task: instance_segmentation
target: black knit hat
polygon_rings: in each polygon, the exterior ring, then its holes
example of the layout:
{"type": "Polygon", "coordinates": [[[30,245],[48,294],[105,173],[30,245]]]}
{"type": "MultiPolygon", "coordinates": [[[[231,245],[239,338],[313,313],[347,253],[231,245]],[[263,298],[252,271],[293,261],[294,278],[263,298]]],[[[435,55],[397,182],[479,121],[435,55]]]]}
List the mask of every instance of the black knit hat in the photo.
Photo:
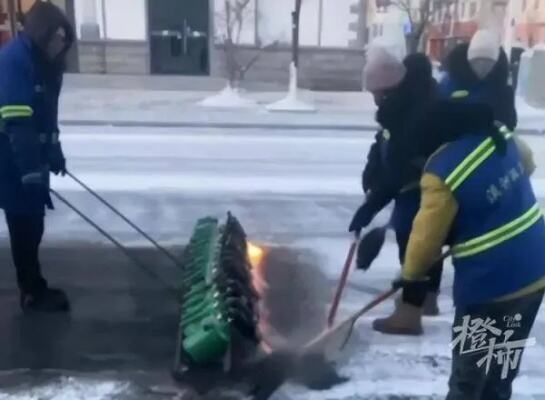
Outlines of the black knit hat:
{"type": "Polygon", "coordinates": [[[68,19],[61,9],[51,3],[42,1],[36,1],[29,11],[24,17],[24,31],[31,39],[36,46],[45,52],[49,42],[56,31],[60,28],[64,29],[66,36],[66,44],[63,55],[68,51],[74,40],[74,31],[68,19]]]}

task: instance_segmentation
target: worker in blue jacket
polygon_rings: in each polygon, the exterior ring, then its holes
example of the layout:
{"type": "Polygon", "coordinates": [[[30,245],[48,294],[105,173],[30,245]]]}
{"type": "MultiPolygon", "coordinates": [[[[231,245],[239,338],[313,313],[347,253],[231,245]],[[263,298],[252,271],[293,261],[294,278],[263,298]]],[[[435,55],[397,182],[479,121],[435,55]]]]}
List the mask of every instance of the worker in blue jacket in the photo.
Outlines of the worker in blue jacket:
{"type": "Polygon", "coordinates": [[[436,105],[433,110],[435,143],[430,143],[430,150],[438,149],[428,160],[421,181],[421,199],[420,208],[414,220],[404,262],[402,277],[394,283],[396,287],[417,287],[426,283],[426,277],[440,255],[444,245],[449,245],[455,272],[453,294],[456,310],[452,333],[452,367],[447,400],[509,400],[512,395],[512,383],[518,374],[522,355],[527,345],[531,344],[530,333],[543,299],[545,287],[545,221],[530,181],[530,176],[535,167],[529,155],[530,150],[504,125],[498,124],[492,107],[450,101],[436,105]]]}
{"type": "Polygon", "coordinates": [[[66,55],[74,39],[73,30],[63,12],[51,3],[37,2],[25,16],[23,31],[0,51],[0,110],[1,124],[0,145],[0,207],[4,209],[10,236],[11,249],[21,295],[21,306],[24,311],[67,311],[70,305],[64,291],[50,288],[42,275],[39,259],[39,249],[44,231],[45,208],[53,209],[49,193],[49,173],[64,174],[66,170],[66,163],[59,138],[58,117],[58,104],[66,55]]]}

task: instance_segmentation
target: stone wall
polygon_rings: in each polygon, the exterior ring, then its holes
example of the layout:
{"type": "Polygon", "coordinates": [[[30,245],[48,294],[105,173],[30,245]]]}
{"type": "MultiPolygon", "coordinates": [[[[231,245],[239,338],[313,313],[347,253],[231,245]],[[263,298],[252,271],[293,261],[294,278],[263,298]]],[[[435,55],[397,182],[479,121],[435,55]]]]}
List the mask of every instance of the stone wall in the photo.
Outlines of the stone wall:
{"type": "MultiPolygon", "coordinates": [[[[362,90],[362,72],[365,60],[363,50],[322,48],[314,47],[301,48],[300,57],[299,83],[300,87],[315,90],[362,90]]],[[[289,79],[289,65],[291,61],[291,49],[286,46],[262,52],[261,56],[246,76],[247,80],[286,84],[287,86],[289,79]]],[[[225,76],[225,60],[222,47],[216,46],[213,51],[211,74],[215,76],[225,76]]],[[[251,59],[259,51],[254,47],[240,46],[239,51],[239,60],[246,62],[251,59]]]]}
{"type": "MultiPolygon", "coordinates": [[[[300,68],[299,73],[300,87],[315,90],[348,90],[353,91],[362,89],[362,71],[364,64],[364,50],[309,47],[303,47],[300,53],[300,68]]],[[[85,73],[137,74],[149,74],[149,46],[148,42],[130,41],[79,41],[78,47],[80,72],[85,73]]],[[[265,50],[246,76],[246,81],[252,81],[287,85],[289,81],[289,65],[291,61],[291,50],[288,46],[265,50]]],[[[225,76],[225,60],[222,48],[215,46],[210,56],[212,76],[225,76]]],[[[255,47],[243,46],[239,48],[239,60],[246,62],[253,58],[258,51],[255,47]]]]}
{"type": "Polygon", "coordinates": [[[133,41],[79,41],[78,46],[80,73],[100,73],[123,74],[149,74],[149,47],[147,42],[133,41]]]}

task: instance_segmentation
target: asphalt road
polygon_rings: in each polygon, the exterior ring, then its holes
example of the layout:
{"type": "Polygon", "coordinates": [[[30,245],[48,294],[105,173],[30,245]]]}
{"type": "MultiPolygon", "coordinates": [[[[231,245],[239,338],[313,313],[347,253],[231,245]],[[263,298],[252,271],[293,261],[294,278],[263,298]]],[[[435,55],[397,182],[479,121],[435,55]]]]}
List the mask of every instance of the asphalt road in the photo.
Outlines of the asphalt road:
{"type": "MultiPolygon", "coordinates": [[[[208,215],[223,216],[230,210],[240,219],[253,241],[292,247],[294,242],[305,241],[314,244],[316,253],[335,240],[345,244],[347,223],[361,199],[360,174],[372,137],[369,133],[338,131],[328,132],[249,130],[118,128],[72,127],[63,133],[63,142],[71,171],[90,185],[158,240],[178,250],[187,241],[198,218],[208,215]]],[[[176,304],[156,282],[151,281],[69,209],[57,202],[57,209],[48,216],[43,263],[53,283],[67,290],[74,304],[71,318],[23,318],[17,307],[17,293],[6,240],[6,228],[0,224],[0,342],[0,399],[17,400],[27,397],[7,397],[8,390],[51,382],[62,394],[66,383],[61,376],[75,376],[92,382],[80,390],[88,394],[106,382],[133,382],[130,390],[121,389],[118,397],[95,396],[91,398],[175,398],[176,394],[150,394],[150,387],[172,384],[168,373],[173,357],[178,310],[176,304]]],[[[448,370],[445,342],[448,337],[451,310],[449,295],[444,296],[441,307],[449,312],[433,323],[429,340],[438,346],[425,349],[422,341],[412,341],[400,356],[398,342],[373,336],[376,347],[369,353],[359,353],[354,363],[356,384],[372,388],[382,371],[392,365],[404,368],[398,372],[412,374],[406,382],[417,382],[431,374],[445,375],[448,370]],[[371,360],[378,368],[369,370],[371,360]]],[[[67,177],[54,180],[54,186],[78,207],[126,244],[142,246],[142,239],[67,177]]],[[[382,262],[391,264],[389,270],[375,272],[353,281],[346,305],[351,310],[388,283],[398,267],[394,255],[382,262]]],[[[167,281],[175,283],[179,272],[150,248],[133,249],[167,281]]],[[[536,189],[541,199],[544,194],[545,139],[530,137],[529,142],[535,153],[538,169],[535,175],[536,189]]],[[[543,349],[530,359],[530,371],[538,375],[543,349]]],[[[348,387],[345,392],[319,398],[356,399],[348,387]]],[[[296,269],[309,259],[293,253],[289,260],[296,269]]],[[[64,399],[45,392],[29,398],[64,399]]],[[[386,393],[400,383],[393,382],[376,390],[386,393]]]]}

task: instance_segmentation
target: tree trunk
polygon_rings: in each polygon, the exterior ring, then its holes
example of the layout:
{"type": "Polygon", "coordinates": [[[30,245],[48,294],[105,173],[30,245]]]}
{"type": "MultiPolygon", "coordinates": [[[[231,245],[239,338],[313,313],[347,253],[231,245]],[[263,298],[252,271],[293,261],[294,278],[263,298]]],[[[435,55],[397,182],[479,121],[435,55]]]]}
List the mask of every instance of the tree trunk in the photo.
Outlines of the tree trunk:
{"type": "Polygon", "coordinates": [[[292,15],[292,60],[296,68],[299,66],[299,31],[300,15],[302,0],[295,0],[295,9],[292,15]]]}

